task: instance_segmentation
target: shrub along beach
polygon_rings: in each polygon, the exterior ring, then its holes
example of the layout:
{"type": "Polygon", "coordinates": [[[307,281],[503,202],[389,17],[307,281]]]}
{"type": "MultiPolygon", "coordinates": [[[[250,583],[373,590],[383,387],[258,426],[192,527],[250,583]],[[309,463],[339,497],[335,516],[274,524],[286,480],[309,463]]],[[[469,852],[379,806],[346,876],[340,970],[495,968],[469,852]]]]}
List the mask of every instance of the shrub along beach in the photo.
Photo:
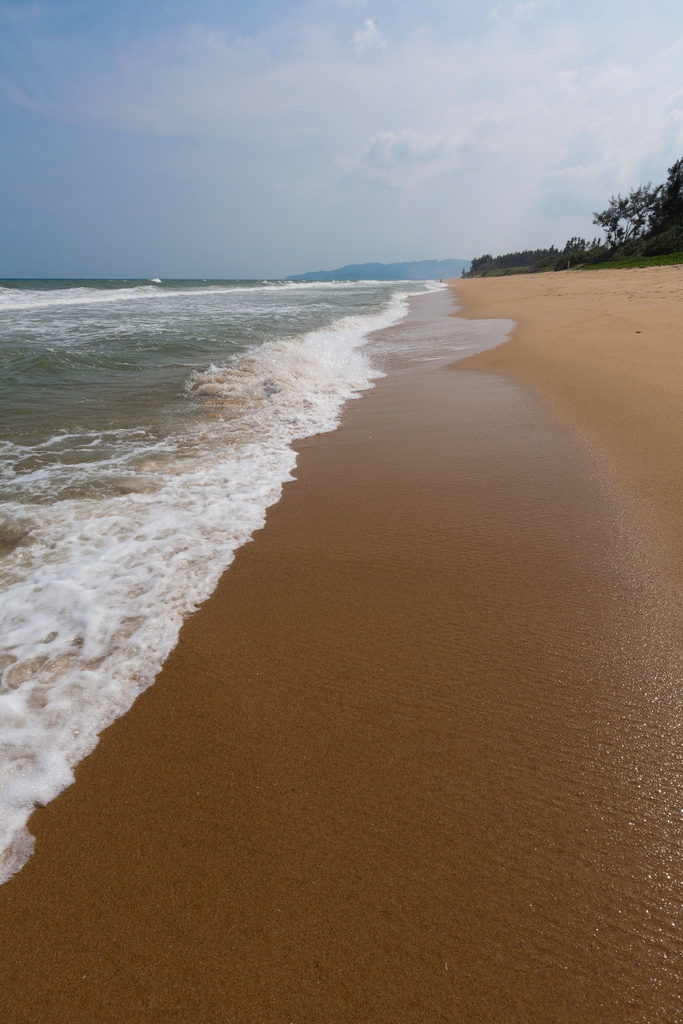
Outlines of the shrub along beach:
{"type": "Polygon", "coordinates": [[[509,253],[495,257],[489,254],[474,258],[468,271],[463,271],[462,277],[505,276],[515,274],[563,270],[581,266],[625,268],[683,263],[683,159],[679,159],[669,169],[666,182],[654,188],[651,183],[631,190],[627,197],[613,196],[606,210],[594,214],[594,223],[605,231],[605,241],[598,237],[591,242],[578,236],[570,238],[561,250],[555,247],[509,253]]]}

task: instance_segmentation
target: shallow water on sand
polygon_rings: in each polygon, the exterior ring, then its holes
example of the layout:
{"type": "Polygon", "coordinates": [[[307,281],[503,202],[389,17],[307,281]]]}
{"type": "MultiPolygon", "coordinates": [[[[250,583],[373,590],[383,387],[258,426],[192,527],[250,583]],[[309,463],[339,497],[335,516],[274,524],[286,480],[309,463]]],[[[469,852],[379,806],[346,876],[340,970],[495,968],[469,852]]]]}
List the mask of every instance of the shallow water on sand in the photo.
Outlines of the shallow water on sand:
{"type": "MultiPolygon", "coordinates": [[[[0,894],[0,932],[4,961],[0,1006],[11,1021],[224,1021],[385,1022],[451,1024],[676,1024],[683,1016],[682,874],[683,794],[680,603],[633,508],[576,438],[550,421],[530,394],[500,375],[448,370],[431,361],[404,321],[386,330],[407,361],[346,413],[340,431],[300,442],[297,482],[287,486],[255,543],[242,548],[211,599],[187,623],[160,676],[78,770],[78,783],[31,820],[38,839],[36,857],[0,894]]],[[[466,343],[462,326],[453,325],[453,347],[466,343]]]]}
{"type": "Polygon", "coordinates": [[[291,441],[335,427],[343,402],[367,389],[381,372],[366,350],[368,333],[404,317],[409,293],[438,289],[439,285],[379,282],[304,284],[278,282],[0,281],[0,789],[0,883],[24,862],[33,844],[23,825],[34,805],[47,802],[72,781],[72,767],[93,748],[100,730],[125,710],[154,677],[175,642],[182,619],[208,597],[236,550],[263,524],[266,508],[275,502],[295,463],[291,441]]]}

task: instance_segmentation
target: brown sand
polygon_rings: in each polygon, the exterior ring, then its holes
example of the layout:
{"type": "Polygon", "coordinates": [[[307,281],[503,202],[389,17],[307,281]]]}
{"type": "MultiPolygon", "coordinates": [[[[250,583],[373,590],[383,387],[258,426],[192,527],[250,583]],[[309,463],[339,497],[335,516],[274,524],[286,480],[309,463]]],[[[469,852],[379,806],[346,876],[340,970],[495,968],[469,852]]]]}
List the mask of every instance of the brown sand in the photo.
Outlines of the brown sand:
{"type": "Polygon", "coordinates": [[[77,784],[32,818],[37,852],[22,872],[0,890],[0,1019],[14,1023],[245,1024],[372,1024],[678,1021],[683,1018],[680,928],[683,766],[678,695],[680,653],[656,587],[624,555],[624,532],[612,491],[602,488],[590,457],[522,388],[498,374],[446,372],[437,364],[408,367],[350,406],[337,433],[303,443],[296,477],[252,544],[242,549],[213,597],[187,624],[160,677],[77,770],[77,784]]]}
{"type": "Polygon", "coordinates": [[[683,484],[683,265],[642,269],[583,271],[461,281],[454,285],[465,317],[511,317],[518,325],[511,343],[477,357],[470,365],[500,372],[522,381],[547,399],[555,413],[565,422],[582,430],[590,443],[606,456],[606,467],[614,467],[625,486],[647,504],[667,532],[680,573],[683,569],[683,484]]]}

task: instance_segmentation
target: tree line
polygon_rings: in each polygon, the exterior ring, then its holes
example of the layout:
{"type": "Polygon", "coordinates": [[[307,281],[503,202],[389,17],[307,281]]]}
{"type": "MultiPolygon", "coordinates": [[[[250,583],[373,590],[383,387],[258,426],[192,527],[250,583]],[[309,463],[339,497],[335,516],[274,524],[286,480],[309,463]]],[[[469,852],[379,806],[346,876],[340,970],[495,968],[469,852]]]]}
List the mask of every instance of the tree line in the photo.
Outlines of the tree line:
{"type": "Polygon", "coordinates": [[[527,250],[494,257],[489,252],[472,260],[470,270],[462,275],[468,277],[507,273],[565,269],[580,264],[593,264],[644,256],[656,256],[683,252],[683,157],[669,167],[666,182],[654,187],[651,182],[633,189],[624,197],[619,194],[611,197],[608,207],[603,212],[594,212],[593,223],[602,228],[605,235],[589,241],[578,236],[569,239],[561,250],[552,245],[549,249],[527,250]]]}

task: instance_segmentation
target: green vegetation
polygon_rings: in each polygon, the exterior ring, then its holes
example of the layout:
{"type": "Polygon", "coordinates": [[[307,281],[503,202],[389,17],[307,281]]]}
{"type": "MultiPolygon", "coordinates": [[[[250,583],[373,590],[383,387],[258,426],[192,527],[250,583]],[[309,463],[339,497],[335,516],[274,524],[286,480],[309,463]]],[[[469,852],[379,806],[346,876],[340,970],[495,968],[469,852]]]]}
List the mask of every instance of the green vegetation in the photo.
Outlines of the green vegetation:
{"type": "Polygon", "coordinates": [[[486,274],[480,276],[488,276],[492,277],[503,276],[507,276],[519,274],[528,274],[533,269],[527,266],[520,266],[518,267],[494,268],[486,272],[486,274]]]}
{"type": "Polygon", "coordinates": [[[654,187],[651,182],[632,190],[627,196],[612,196],[606,210],[594,213],[593,223],[605,230],[605,241],[597,237],[590,242],[577,236],[568,240],[562,250],[555,248],[522,251],[494,257],[488,253],[473,260],[468,272],[463,272],[463,277],[504,276],[514,273],[528,273],[568,269],[575,267],[628,268],[683,263],[683,157],[669,168],[666,182],[654,187]]]}
{"type": "Polygon", "coordinates": [[[488,276],[501,276],[509,272],[529,272],[537,268],[538,264],[550,258],[554,260],[560,255],[560,251],[553,247],[549,249],[530,250],[510,253],[495,257],[490,254],[486,254],[471,261],[469,272],[463,272],[463,277],[488,276]]]}
{"type": "Polygon", "coordinates": [[[568,240],[563,249],[559,249],[553,246],[547,249],[521,251],[493,257],[490,253],[472,260],[469,271],[462,274],[463,277],[478,277],[505,276],[509,274],[541,272],[568,268],[582,263],[591,262],[595,263],[605,258],[605,250],[600,243],[600,239],[595,239],[591,243],[577,236],[568,240]]]}
{"type": "Polygon", "coordinates": [[[624,269],[642,267],[679,264],[683,263],[683,252],[676,252],[678,253],[664,254],[659,256],[645,257],[636,257],[629,259],[602,262],[591,266],[590,269],[624,269]]]}

